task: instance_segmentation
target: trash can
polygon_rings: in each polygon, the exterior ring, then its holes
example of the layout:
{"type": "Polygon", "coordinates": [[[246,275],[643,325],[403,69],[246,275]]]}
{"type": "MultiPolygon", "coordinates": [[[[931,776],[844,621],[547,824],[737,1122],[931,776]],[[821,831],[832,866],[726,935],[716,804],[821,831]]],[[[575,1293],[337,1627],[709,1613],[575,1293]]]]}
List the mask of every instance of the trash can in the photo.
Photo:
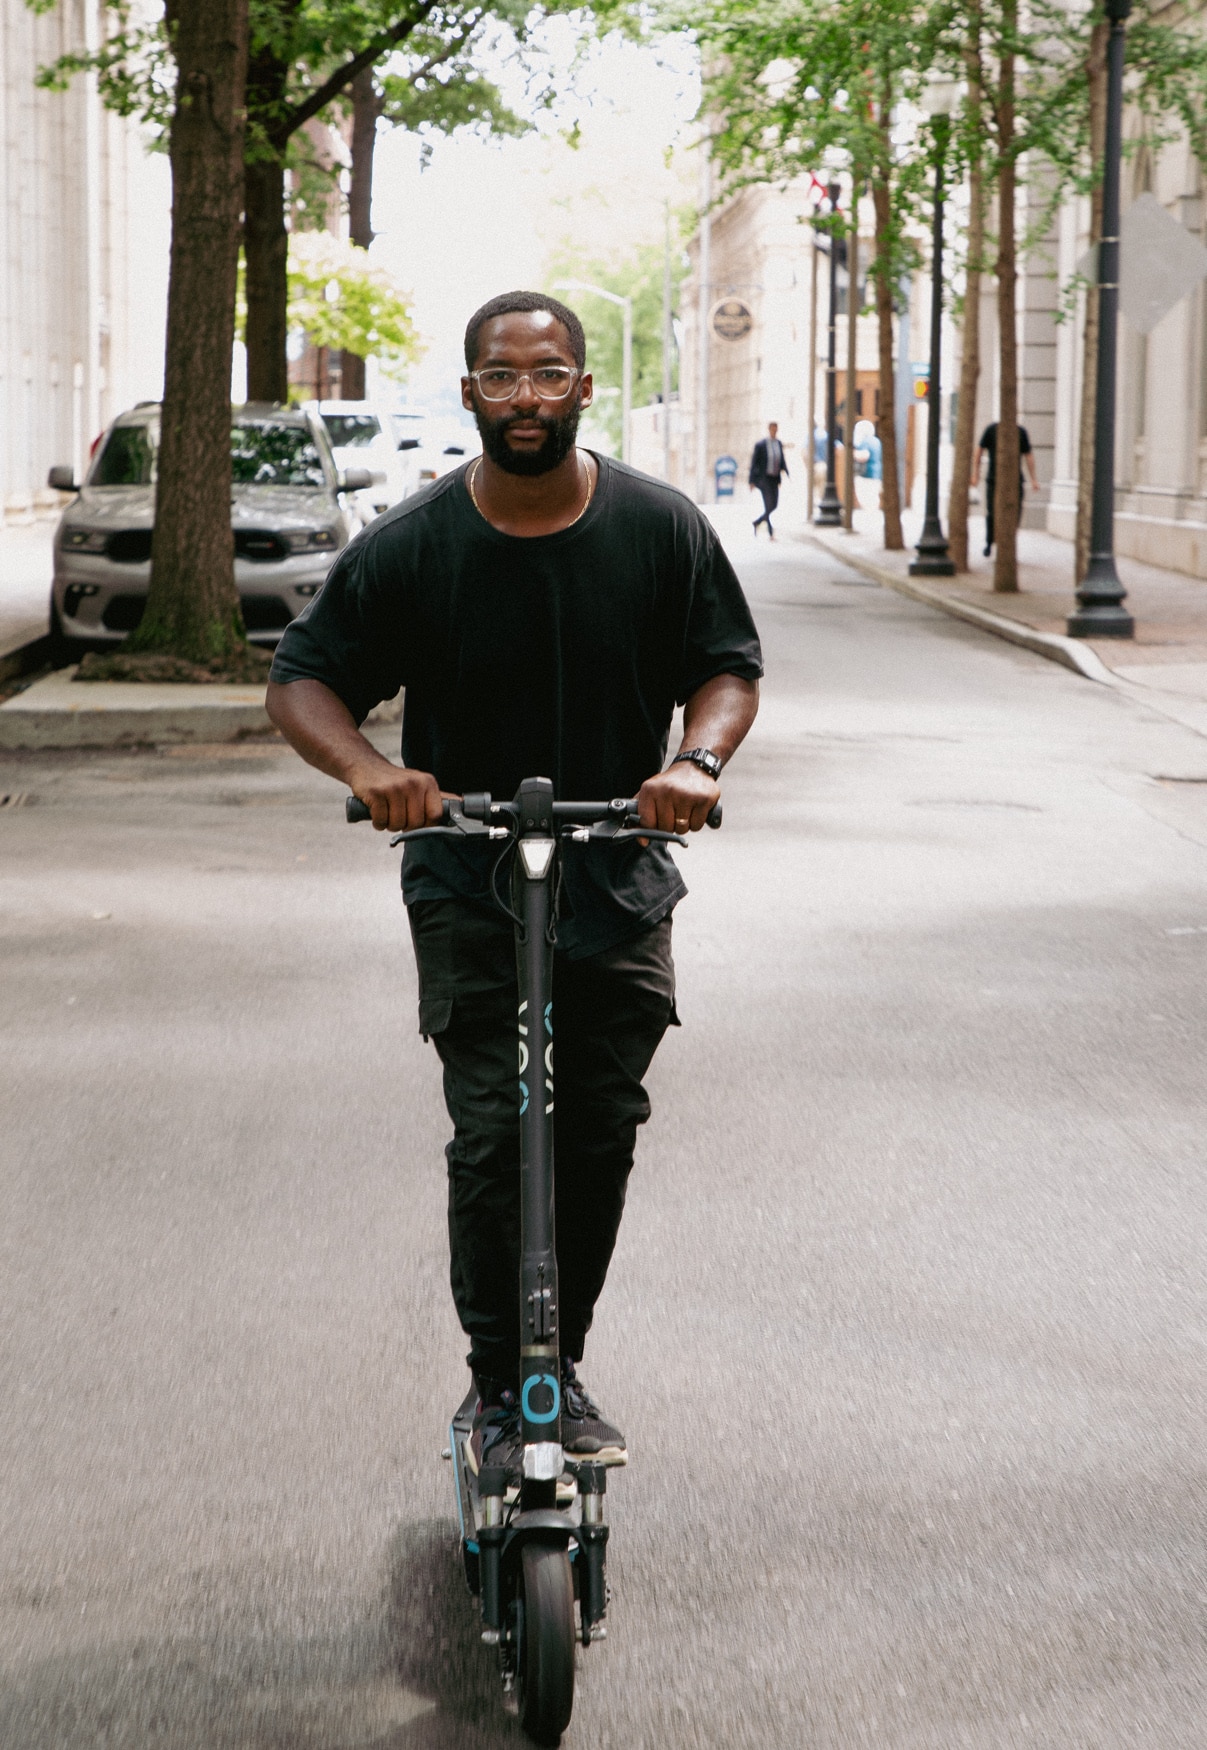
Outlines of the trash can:
{"type": "Polygon", "coordinates": [[[716,499],[729,498],[734,496],[735,482],[738,466],[736,459],[728,454],[717,459],[714,465],[716,499]]]}

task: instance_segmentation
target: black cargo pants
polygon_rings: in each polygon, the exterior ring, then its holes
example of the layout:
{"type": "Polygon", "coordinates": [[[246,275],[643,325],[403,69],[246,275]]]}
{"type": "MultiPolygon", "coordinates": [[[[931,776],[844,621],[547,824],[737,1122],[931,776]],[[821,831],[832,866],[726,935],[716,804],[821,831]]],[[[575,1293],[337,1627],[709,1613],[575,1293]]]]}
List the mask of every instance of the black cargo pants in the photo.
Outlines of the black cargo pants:
{"type": "MultiPolygon", "coordinates": [[[[477,1376],[519,1386],[519,1160],[518,993],[513,925],[506,917],[458,901],[432,900],[414,902],[409,913],[419,975],[420,1030],[435,1043],[443,1065],[445,1100],[455,1133],[447,1148],[452,1291],[460,1322],[470,1341],[469,1364],[477,1376]]],[[[605,952],[576,961],[555,950],[553,988],[555,1207],[562,1354],[579,1361],[615,1244],[639,1126],[651,1110],[642,1081],[667,1025],[676,1023],[670,917],[605,952]]]]}

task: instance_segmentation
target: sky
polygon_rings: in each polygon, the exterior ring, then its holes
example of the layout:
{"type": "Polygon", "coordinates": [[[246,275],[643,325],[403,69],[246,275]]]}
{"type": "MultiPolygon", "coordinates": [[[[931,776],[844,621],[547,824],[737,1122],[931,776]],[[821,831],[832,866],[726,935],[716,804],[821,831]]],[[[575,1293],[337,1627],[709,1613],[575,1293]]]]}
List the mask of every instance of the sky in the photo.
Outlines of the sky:
{"type": "MultiPolygon", "coordinates": [[[[375,157],[372,255],[413,298],[413,313],[426,353],[409,372],[408,398],[430,407],[458,405],[463,327],[475,308],[498,291],[544,286],[551,252],[568,243],[584,260],[622,258],[640,244],[662,241],[664,201],[679,209],[692,201],[698,175],[690,125],[700,97],[695,50],[684,38],[654,47],[613,40],[596,45],[577,68],[569,22],[557,19],[545,28],[542,47],[562,96],[534,133],[518,140],[486,141],[471,135],[433,141],[426,166],[420,140],[400,130],[379,133],[375,157]],[[577,148],[565,137],[577,123],[577,148]]],[[[517,109],[523,105],[523,86],[503,55],[496,55],[489,70],[517,109]]]]}

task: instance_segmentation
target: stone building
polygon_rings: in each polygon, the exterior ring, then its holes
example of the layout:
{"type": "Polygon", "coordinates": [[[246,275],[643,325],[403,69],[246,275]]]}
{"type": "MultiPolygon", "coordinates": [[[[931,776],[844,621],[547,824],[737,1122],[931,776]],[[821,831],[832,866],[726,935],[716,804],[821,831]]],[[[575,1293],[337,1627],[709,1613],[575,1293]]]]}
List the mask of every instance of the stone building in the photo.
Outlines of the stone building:
{"type": "Polygon", "coordinates": [[[148,157],[137,125],[104,111],[91,78],[77,77],[66,92],[45,92],[34,83],[38,70],[64,53],[98,43],[104,11],[97,0],[65,0],[39,16],[22,0],[0,0],[0,138],[3,154],[3,192],[0,198],[0,511],[6,519],[26,520],[41,510],[57,509],[58,499],[44,485],[50,465],[71,462],[79,475],[95,438],[116,412],[161,393],[169,236],[170,191],[167,156],[148,157]]]}
{"type": "MultiPolygon", "coordinates": [[[[1115,544],[1117,553],[1207,578],[1207,282],[1202,282],[1179,300],[1146,336],[1135,331],[1125,317],[1120,319],[1117,350],[1116,497],[1115,544]]],[[[1154,152],[1144,144],[1141,117],[1128,115],[1124,126],[1134,145],[1123,165],[1121,198],[1126,239],[1126,210],[1142,193],[1152,194],[1169,217],[1201,243],[1207,244],[1202,170],[1183,139],[1154,152]]],[[[1083,337],[1084,298],[1078,298],[1076,320],[1060,326],[1056,346],[1056,470],[1047,525],[1054,532],[1071,538],[1075,527],[1083,337]]],[[[1060,280],[1072,280],[1089,244],[1089,200],[1077,200],[1062,209],[1056,239],[1060,280]]]]}

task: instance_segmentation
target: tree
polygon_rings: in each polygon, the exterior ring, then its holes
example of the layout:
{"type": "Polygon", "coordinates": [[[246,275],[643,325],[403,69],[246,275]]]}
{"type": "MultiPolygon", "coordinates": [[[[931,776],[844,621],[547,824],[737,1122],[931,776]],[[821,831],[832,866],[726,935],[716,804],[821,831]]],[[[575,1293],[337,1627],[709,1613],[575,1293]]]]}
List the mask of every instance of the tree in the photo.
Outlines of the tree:
{"type": "MultiPolygon", "coordinates": [[[[307,122],[343,99],[360,75],[405,47],[412,52],[387,68],[380,89],[384,117],[431,130],[476,124],[513,132],[520,125],[473,63],[474,47],[489,24],[497,25],[524,42],[534,13],[528,0],[248,0],[244,211],[249,399],[273,402],[287,399],[287,320],[288,242],[286,183],[292,145],[307,122]]],[[[108,25],[99,49],[65,54],[43,71],[43,83],[61,86],[80,71],[95,73],[104,102],[118,113],[137,116],[166,136],[171,123],[175,72],[167,18],[134,11],[129,0],[101,0],[108,25]]],[[[56,0],[28,0],[41,11],[56,0]]],[[[362,121],[361,146],[372,137],[362,121]]],[[[366,197],[358,189],[358,207],[363,210],[366,197]]],[[[366,232],[358,215],[358,235],[366,232]]]]}
{"type": "Polygon", "coordinates": [[[296,232],[290,235],[288,274],[288,326],[305,330],[314,346],[353,352],[362,361],[367,355],[400,362],[418,357],[419,344],[406,301],[386,272],[372,263],[364,250],[327,232],[296,232]]]}
{"type": "MultiPolygon", "coordinates": [[[[172,175],[171,253],[151,581],[145,615],[118,657],[104,659],[109,670],[157,678],[165,655],[183,664],[186,679],[192,664],[229,675],[256,664],[246,644],[235,586],[230,507],[230,381],[243,176],[244,85],[248,37],[248,0],[168,0],[162,33],[141,36],[142,76],[153,90],[166,128],[172,175]]],[[[106,43],[100,54],[111,80],[127,77],[114,48],[106,43]]],[[[78,67],[61,62],[43,76],[46,85],[63,84],[78,67]]],[[[167,679],[180,673],[169,665],[167,679]]]]}
{"type": "Polygon", "coordinates": [[[167,20],[177,68],[176,99],[169,144],[173,186],[171,256],[151,580],[144,619],[129,640],[129,651],[166,652],[199,663],[228,667],[247,649],[235,585],[230,510],[230,381],[241,199],[243,86],[247,38],[247,0],[168,0],[167,20]]]}
{"type": "MultiPolygon", "coordinates": [[[[705,57],[704,105],[717,123],[710,137],[714,158],[729,172],[728,189],[749,181],[784,180],[811,173],[826,182],[841,168],[857,183],[866,177],[871,187],[874,216],[874,254],[870,269],[876,299],[880,386],[878,433],[882,445],[884,546],[902,548],[893,356],[893,320],[897,289],[918,256],[912,233],[925,187],[925,158],[902,137],[898,110],[919,88],[935,31],[931,7],[908,0],[804,0],[792,7],[771,11],[758,0],[673,0],[675,15],[694,29],[705,57]]],[[[826,230],[848,231],[858,218],[849,212],[844,219],[823,221],[826,230]]]]}
{"type": "MultiPolygon", "coordinates": [[[[248,392],[252,400],[284,400],[287,393],[286,326],[287,279],[286,174],[290,142],[309,119],[320,115],[352,88],[356,77],[404,47],[409,54],[401,70],[389,71],[381,84],[382,116],[443,129],[497,118],[505,129],[516,122],[471,62],[476,39],[489,21],[525,40],[532,10],[524,0],[426,0],[282,0],[252,0],[252,35],[249,67],[245,226],[247,304],[248,392]]],[[[358,188],[358,230],[364,235],[364,192],[358,188]]],[[[371,135],[362,115],[362,148],[375,136],[376,118],[371,135]]]]}
{"type": "Polygon", "coordinates": [[[969,570],[968,529],[968,498],[976,435],[976,398],[980,372],[980,319],[981,285],[984,262],[986,204],[982,156],[981,95],[979,85],[979,0],[970,0],[968,20],[968,41],[963,55],[967,81],[966,116],[967,166],[969,213],[962,306],[961,368],[948,519],[949,552],[958,572],[969,570]]]}
{"type": "MultiPolygon", "coordinates": [[[[996,187],[998,215],[997,256],[1000,402],[996,477],[994,590],[1010,592],[1018,589],[1016,536],[1019,516],[1016,313],[1016,193],[1024,176],[1033,199],[1033,216],[1020,246],[1024,252],[1047,233],[1054,210],[1072,193],[1093,191],[1101,176],[1100,126],[1102,30],[1101,0],[1079,13],[1051,0],[980,0],[974,8],[952,5],[941,48],[949,66],[966,71],[979,100],[975,132],[966,103],[962,130],[966,154],[984,166],[985,179],[996,187]]],[[[1207,162],[1207,43],[1196,30],[1164,22],[1165,0],[1138,0],[1129,45],[1129,102],[1144,116],[1150,144],[1184,129],[1201,162],[1207,162]]],[[[1092,474],[1094,370],[1084,372],[1081,454],[1082,495],[1092,474]]],[[[1087,313],[1094,319],[1096,299],[1087,313]]]]}
{"type": "MultiPolygon", "coordinates": [[[[381,77],[373,66],[360,70],[349,88],[352,117],[348,205],[350,238],[360,248],[369,249],[373,238],[371,215],[374,154],[380,121],[425,136],[469,128],[499,136],[520,135],[529,125],[504,104],[496,87],[475,68],[473,56],[480,24],[458,41],[426,44],[421,31],[412,37],[404,64],[396,54],[381,77]]],[[[341,392],[345,399],[363,399],[365,392],[365,359],[353,350],[344,349],[342,357],[341,392]]]]}
{"type": "MultiPolygon", "coordinates": [[[[650,404],[661,397],[662,375],[664,248],[658,244],[645,244],[620,259],[587,258],[565,244],[552,254],[545,278],[546,287],[558,296],[568,297],[582,321],[587,340],[588,366],[595,380],[597,397],[589,416],[593,424],[603,430],[616,455],[621,451],[622,320],[619,308],[588,293],[567,294],[556,291],[559,282],[572,278],[632,299],[632,375],[634,407],[650,404]]],[[[685,264],[681,249],[671,254],[672,299],[685,274],[685,264]]]]}

